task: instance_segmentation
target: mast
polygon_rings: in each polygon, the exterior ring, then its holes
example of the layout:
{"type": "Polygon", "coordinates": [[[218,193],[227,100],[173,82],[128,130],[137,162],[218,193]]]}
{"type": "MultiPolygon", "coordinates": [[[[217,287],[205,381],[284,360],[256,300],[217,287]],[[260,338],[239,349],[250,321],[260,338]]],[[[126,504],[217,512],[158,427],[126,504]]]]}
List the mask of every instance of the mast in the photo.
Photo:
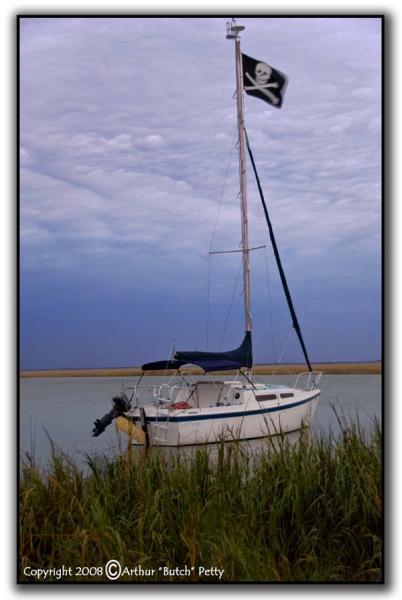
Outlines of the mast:
{"type": "Polygon", "coordinates": [[[250,305],[250,276],[249,253],[248,226],[247,193],[246,166],[245,141],[244,128],[243,101],[243,86],[242,59],[240,47],[240,31],[245,30],[245,26],[237,25],[234,18],[231,23],[227,23],[227,33],[226,38],[235,40],[236,83],[237,114],[238,134],[239,166],[241,213],[242,246],[243,264],[244,290],[245,322],[245,330],[251,334],[252,324],[250,305]]]}

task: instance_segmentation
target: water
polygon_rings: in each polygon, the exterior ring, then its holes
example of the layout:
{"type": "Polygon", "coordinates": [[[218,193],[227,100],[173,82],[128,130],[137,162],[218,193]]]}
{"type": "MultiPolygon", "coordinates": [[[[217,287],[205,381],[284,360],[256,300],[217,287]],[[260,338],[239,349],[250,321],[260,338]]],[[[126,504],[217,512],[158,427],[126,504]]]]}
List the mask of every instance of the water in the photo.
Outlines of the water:
{"type": "MultiPolygon", "coordinates": [[[[85,464],[85,453],[95,456],[114,455],[126,447],[126,436],[118,434],[112,424],[99,438],[91,438],[91,432],[94,420],[101,417],[112,408],[111,397],[122,391],[122,381],[127,387],[135,385],[137,378],[73,378],[22,378],[20,384],[20,445],[22,452],[28,452],[34,455],[38,463],[45,465],[49,457],[49,438],[60,448],[75,459],[85,464]]],[[[334,410],[350,420],[358,419],[362,427],[369,427],[375,417],[381,421],[381,375],[324,375],[320,383],[321,397],[314,417],[313,430],[325,436],[329,431],[338,432],[339,426],[334,410]]],[[[254,381],[264,383],[291,383],[294,378],[288,381],[282,376],[270,377],[256,376],[254,381]]],[[[163,382],[163,377],[147,377],[146,384],[159,384],[163,382]]]]}

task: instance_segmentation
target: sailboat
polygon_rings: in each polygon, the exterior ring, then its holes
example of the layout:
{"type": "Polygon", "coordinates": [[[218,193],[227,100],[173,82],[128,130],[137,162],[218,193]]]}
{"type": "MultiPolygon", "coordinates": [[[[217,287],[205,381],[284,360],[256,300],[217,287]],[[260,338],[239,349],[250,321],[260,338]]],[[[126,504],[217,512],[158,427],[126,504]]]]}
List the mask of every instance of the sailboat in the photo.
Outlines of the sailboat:
{"type": "Polygon", "coordinates": [[[312,369],[285,276],[244,123],[244,92],[262,99],[280,109],[287,78],[279,71],[240,52],[240,33],[245,29],[233,19],[227,25],[226,38],[235,42],[236,90],[241,216],[242,242],[241,246],[244,290],[245,333],[243,341],[236,349],[224,352],[175,351],[169,360],[147,363],[142,366],[142,374],[130,397],[125,392],[113,398],[114,408],[102,418],[95,421],[93,435],[98,437],[115,418],[118,429],[126,433],[134,444],[149,446],[178,446],[214,443],[224,440],[248,440],[290,433],[310,426],[320,395],[319,382],[321,373],[312,369]],[[278,384],[258,383],[253,381],[252,326],[250,295],[250,271],[247,205],[246,166],[246,149],[249,155],[256,179],[282,284],[289,308],[294,329],[299,339],[308,368],[307,372],[299,374],[293,387],[278,384]],[[158,385],[140,385],[146,372],[161,370],[175,374],[169,380],[158,385]],[[193,379],[186,369],[187,365],[200,367],[208,377],[193,379]],[[217,380],[207,375],[214,372],[230,371],[237,372],[231,379],[217,380]]]}

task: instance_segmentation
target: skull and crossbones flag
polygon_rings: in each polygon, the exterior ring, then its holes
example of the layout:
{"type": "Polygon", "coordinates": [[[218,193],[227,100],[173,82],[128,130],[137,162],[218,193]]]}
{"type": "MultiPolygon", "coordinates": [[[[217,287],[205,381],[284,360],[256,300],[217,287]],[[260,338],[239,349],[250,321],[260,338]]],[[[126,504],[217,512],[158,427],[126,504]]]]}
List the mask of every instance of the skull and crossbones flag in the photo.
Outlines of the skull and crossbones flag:
{"type": "Polygon", "coordinates": [[[284,74],[263,62],[257,60],[242,53],[243,77],[243,84],[245,92],[250,95],[260,98],[277,108],[281,108],[283,99],[283,95],[287,84],[287,78],[284,74]]]}

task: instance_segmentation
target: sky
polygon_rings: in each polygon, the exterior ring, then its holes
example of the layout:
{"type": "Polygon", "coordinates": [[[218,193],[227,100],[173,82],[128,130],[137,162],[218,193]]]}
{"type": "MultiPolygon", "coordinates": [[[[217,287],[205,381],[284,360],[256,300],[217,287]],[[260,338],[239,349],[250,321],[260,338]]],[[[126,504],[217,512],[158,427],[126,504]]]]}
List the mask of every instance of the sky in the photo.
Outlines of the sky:
{"type": "MultiPolygon", "coordinates": [[[[22,369],[131,366],[168,357],[172,349],[231,350],[243,340],[244,322],[240,254],[209,255],[211,251],[238,249],[241,240],[236,130],[234,43],[225,39],[225,18],[36,18],[20,20],[20,347],[22,369]]],[[[371,361],[381,357],[381,23],[379,18],[284,18],[243,18],[242,51],[286,73],[288,81],[283,107],[279,111],[257,98],[245,97],[246,126],[301,328],[312,361],[371,361]]],[[[277,273],[256,186],[249,168],[250,246],[267,246],[252,252],[252,291],[254,362],[303,361],[296,339],[277,273]]]]}

